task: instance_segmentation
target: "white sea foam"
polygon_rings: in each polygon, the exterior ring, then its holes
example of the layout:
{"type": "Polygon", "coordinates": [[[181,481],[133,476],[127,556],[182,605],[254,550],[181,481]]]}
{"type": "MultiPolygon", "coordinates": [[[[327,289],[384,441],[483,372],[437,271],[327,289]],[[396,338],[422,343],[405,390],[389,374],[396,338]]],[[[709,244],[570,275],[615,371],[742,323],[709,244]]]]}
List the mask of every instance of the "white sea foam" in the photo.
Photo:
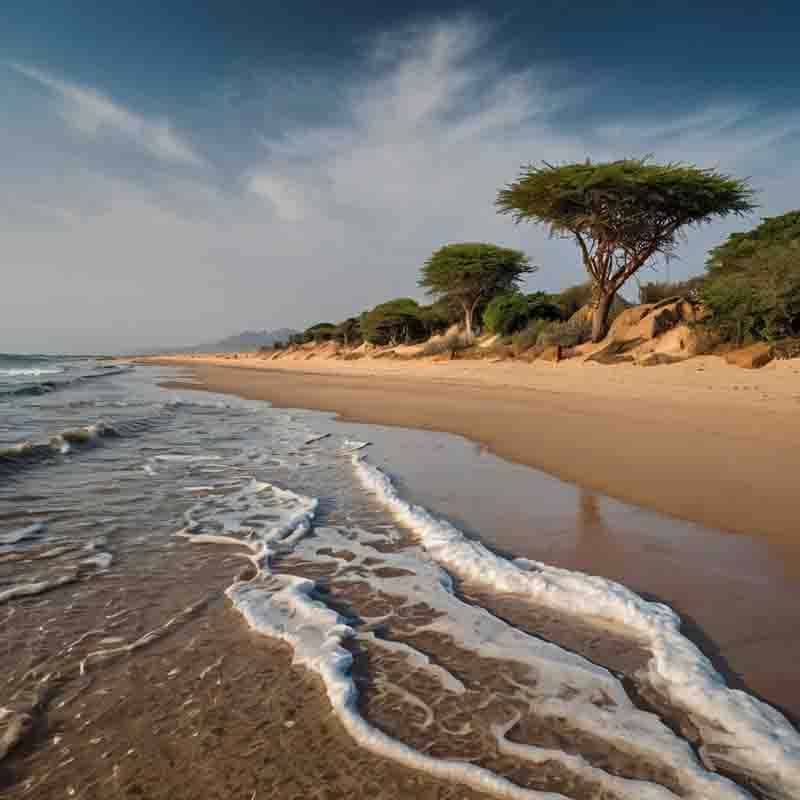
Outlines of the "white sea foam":
{"type": "MultiPolygon", "coordinates": [[[[419,632],[437,633],[479,658],[512,662],[528,668],[526,683],[516,683],[515,701],[526,701],[534,717],[551,723],[556,730],[568,723],[571,727],[647,763],[662,767],[678,776],[685,797],[740,800],[749,796],[730,782],[703,769],[687,742],[677,737],[656,715],[639,710],[631,701],[620,681],[612,673],[576,654],[512,626],[480,606],[464,602],[455,594],[450,575],[416,549],[384,553],[338,530],[325,527],[316,529],[316,538],[300,543],[298,554],[303,558],[338,562],[343,575],[336,573],[336,583],[367,581],[375,595],[406,598],[409,606],[422,602],[434,612],[436,619],[417,628],[419,632]],[[388,573],[370,571],[368,565],[377,559],[393,569],[388,573]],[[348,552],[346,560],[330,554],[348,552]]],[[[446,690],[459,694],[460,681],[407,644],[378,639],[370,632],[357,636],[403,654],[409,662],[435,676],[446,690]]],[[[642,798],[636,781],[624,792],[617,786],[619,797],[642,798]]],[[[388,618],[364,618],[370,628],[388,618]]],[[[561,759],[561,751],[540,749],[552,753],[555,760],[561,759]]],[[[591,771],[579,771],[588,779],[593,779],[591,771]]],[[[393,614],[402,616],[402,610],[397,608],[393,614]]]]}
{"type": "Polygon", "coordinates": [[[370,442],[354,440],[345,439],[342,444],[342,450],[349,452],[355,452],[361,450],[365,448],[371,444],[370,442]]]}
{"type": "Polygon", "coordinates": [[[4,603],[14,599],[38,595],[50,590],[77,581],[77,575],[68,575],[48,580],[14,585],[4,590],[0,591],[0,603],[4,603]]]}
{"type": "Polygon", "coordinates": [[[512,562],[498,556],[479,543],[469,539],[451,524],[402,499],[386,475],[357,456],[352,457],[357,476],[406,526],[413,530],[431,557],[457,575],[498,594],[509,593],[527,598],[533,604],[548,607],[569,615],[587,617],[635,636],[648,646],[651,656],[646,667],[635,677],[678,712],[689,717],[701,735],[703,760],[752,782],[774,800],[791,800],[800,797],[800,735],[777,710],[741,691],[730,689],[697,647],[680,633],[680,619],[672,610],[661,604],[648,602],[621,585],[605,579],[556,568],[543,563],[520,559],[512,562]]]}
{"type": "Polygon", "coordinates": [[[566,800],[562,795],[523,789],[485,769],[467,763],[433,758],[411,748],[370,725],[357,711],[357,691],[350,674],[352,655],[341,645],[344,640],[353,636],[355,632],[335,612],[308,596],[315,586],[312,581],[291,576],[277,576],[256,582],[236,583],[226,593],[251,627],[269,636],[283,640],[292,646],[295,661],[319,675],[325,686],[328,698],[335,713],[353,739],[365,749],[414,769],[420,770],[439,778],[467,785],[477,790],[515,800],[566,800]]]}
{"type": "Polygon", "coordinates": [[[0,533],[0,545],[13,545],[39,537],[46,529],[46,522],[40,521],[23,528],[10,531],[6,533],[0,533]]]}
{"type": "Polygon", "coordinates": [[[55,367],[49,368],[22,368],[0,369],[0,375],[12,377],[21,377],[28,376],[35,377],[44,375],[59,374],[64,372],[63,368],[55,367]]]}

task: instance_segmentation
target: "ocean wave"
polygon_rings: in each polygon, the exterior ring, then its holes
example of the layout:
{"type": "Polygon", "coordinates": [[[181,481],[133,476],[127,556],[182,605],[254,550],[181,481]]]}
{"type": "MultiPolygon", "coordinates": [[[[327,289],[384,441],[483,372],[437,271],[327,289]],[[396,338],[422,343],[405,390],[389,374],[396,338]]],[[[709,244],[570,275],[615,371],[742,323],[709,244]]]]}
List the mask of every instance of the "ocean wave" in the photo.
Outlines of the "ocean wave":
{"type": "Polygon", "coordinates": [[[358,479],[406,526],[413,531],[430,557],[453,573],[496,594],[511,594],[568,615],[589,618],[607,627],[626,632],[646,644],[652,656],[635,677],[645,697],[688,718],[697,731],[702,759],[717,769],[757,788],[772,800],[791,800],[800,796],[800,735],[780,712],[744,692],[730,689],[700,650],[680,633],[681,619],[666,605],[649,602],[615,582],[524,559],[510,561],[498,556],[451,525],[401,498],[388,477],[380,469],[353,455],[353,463],[358,479]]]}
{"type": "MultiPolygon", "coordinates": [[[[76,386],[91,381],[129,372],[134,368],[129,365],[106,365],[98,367],[95,371],[62,380],[48,380],[20,385],[13,385],[8,388],[0,389],[0,398],[11,399],[16,397],[35,396],[41,396],[59,390],[76,386]]],[[[38,374],[46,374],[44,371],[38,374]]]]}
{"type": "MultiPolygon", "coordinates": [[[[26,467],[43,464],[55,460],[60,456],[96,446],[108,439],[132,437],[142,434],[160,423],[159,416],[116,421],[112,423],[101,420],[86,425],[64,430],[53,435],[45,442],[37,442],[25,441],[0,450],[0,475],[11,475],[26,467]]],[[[163,413],[170,414],[170,409],[162,408],[163,413]]]]}
{"type": "Polygon", "coordinates": [[[39,368],[29,367],[21,368],[0,369],[0,376],[18,377],[27,376],[37,377],[43,375],[60,374],[64,372],[64,369],[60,367],[43,367],[39,368]]]}

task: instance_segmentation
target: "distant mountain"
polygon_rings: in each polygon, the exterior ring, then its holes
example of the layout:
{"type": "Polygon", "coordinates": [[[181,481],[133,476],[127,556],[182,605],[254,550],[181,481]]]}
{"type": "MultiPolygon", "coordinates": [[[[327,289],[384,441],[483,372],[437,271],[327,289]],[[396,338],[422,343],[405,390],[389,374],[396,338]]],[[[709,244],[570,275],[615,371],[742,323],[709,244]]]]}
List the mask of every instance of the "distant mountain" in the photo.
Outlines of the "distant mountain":
{"type": "Polygon", "coordinates": [[[245,331],[239,334],[230,336],[217,341],[189,347],[180,348],[176,351],[185,352],[231,352],[256,351],[263,347],[269,347],[277,341],[285,342],[289,336],[299,332],[288,328],[281,328],[276,330],[250,331],[245,331]]]}

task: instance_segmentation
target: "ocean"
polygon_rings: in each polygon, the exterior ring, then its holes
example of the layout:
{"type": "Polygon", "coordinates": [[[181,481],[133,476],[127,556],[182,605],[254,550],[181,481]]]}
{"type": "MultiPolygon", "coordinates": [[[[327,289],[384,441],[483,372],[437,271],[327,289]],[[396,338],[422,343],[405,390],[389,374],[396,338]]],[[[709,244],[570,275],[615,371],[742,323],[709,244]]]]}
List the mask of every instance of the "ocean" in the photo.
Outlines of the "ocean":
{"type": "MultiPolygon", "coordinates": [[[[338,423],[328,415],[196,391],[182,370],[71,357],[0,355],[0,683],[0,791],[17,797],[94,796],[182,796],[175,774],[182,764],[221,764],[202,795],[293,797],[279,777],[320,761],[331,766],[346,746],[437,784],[440,797],[577,798],[800,798],[800,734],[780,712],[742,689],[730,687],[670,607],[609,580],[528,557],[522,548],[502,549],[481,531],[481,513],[437,497],[436,487],[478,479],[478,472],[462,472],[445,437],[408,431],[404,447],[376,446],[379,429],[338,423]],[[212,707],[224,706],[230,728],[247,726],[277,699],[283,697],[280,722],[265,720],[236,756],[238,784],[223,784],[226,731],[206,719],[212,707]],[[312,727],[336,726],[321,753],[302,722],[312,704],[318,715],[312,727]],[[254,761],[257,746],[290,747],[295,756],[254,761]],[[221,700],[224,680],[239,691],[236,702],[221,700]],[[180,377],[182,388],[159,387],[180,377]],[[310,677],[316,688],[299,688],[310,677]]],[[[304,788],[304,796],[333,797],[345,776],[331,771],[304,788]]],[[[382,796],[374,765],[362,767],[373,780],[338,796],[382,796]]],[[[509,485],[509,503],[541,505],[527,484],[517,492],[509,485]]]]}

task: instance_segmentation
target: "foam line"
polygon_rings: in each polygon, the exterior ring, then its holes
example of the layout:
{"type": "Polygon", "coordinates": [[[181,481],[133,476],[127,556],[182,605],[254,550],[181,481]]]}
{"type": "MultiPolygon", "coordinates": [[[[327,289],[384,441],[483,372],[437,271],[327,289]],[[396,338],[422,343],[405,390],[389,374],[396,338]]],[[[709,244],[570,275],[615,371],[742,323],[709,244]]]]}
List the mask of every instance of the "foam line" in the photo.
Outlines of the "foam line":
{"type": "Polygon", "coordinates": [[[414,533],[433,559],[461,577],[497,593],[510,593],[527,597],[533,603],[575,616],[588,617],[614,628],[620,628],[644,641],[652,654],[646,667],[637,674],[636,678],[674,708],[689,717],[701,735],[703,759],[756,784],[773,800],[796,800],[800,795],[800,736],[784,716],[770,706],[741,691],[730,689],[700,650],[680,633],[680,617],[665,605],[648,602],[621,585],[605,579],[553,567],[543,563],[526,560],[507,561],[466,536],[449,523],[402,499],[386,475],[356,455],[351,458],[359,480],[414,533]]]}

